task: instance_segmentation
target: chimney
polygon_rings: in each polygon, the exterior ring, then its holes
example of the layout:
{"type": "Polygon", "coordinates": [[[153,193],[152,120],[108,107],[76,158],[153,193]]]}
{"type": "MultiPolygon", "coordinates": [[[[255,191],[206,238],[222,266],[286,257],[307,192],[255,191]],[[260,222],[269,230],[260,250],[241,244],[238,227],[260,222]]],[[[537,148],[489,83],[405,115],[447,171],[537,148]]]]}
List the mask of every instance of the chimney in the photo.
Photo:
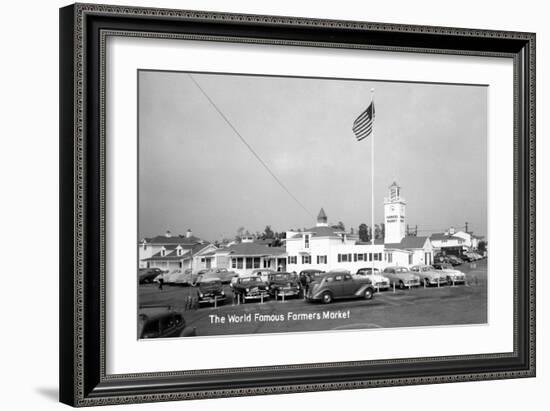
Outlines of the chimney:
{"type": "Polygon", "coordinates": [[[170,238],[171,237],[171,233],[170,230],[167,230],[165,234],[166,237],[170,238]]]}
{"type": "Polygon", "coordinates": [[[190,238],[192,236],[192,232],[189,228],[186,233],[186,238],[190,238]]]}

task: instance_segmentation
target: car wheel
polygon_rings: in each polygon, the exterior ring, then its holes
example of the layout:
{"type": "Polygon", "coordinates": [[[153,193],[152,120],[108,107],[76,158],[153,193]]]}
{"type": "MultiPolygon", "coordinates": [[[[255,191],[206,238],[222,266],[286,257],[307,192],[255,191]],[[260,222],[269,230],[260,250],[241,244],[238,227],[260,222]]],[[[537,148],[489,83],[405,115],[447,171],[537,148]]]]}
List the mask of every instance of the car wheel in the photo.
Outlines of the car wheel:
{"type": "Polygon", "coordinates": [[[367,288],[364,293],[364,299],[369,300],[373,298],[373,290],[371,288],[367,288]]]}
{"type": "Polygon", "coordinates": [[[404,281],[399,281],[399,287],[400,289],[404,289],[405,287],[404,283],[402,282],[404,281]]]}
{"type": "Polygon", "coordinates": [[[322,297],[322,301],[324,304],[328,304],[331,303],[333,298],[331,293],[329,292],[325,292],[322,297]]]}

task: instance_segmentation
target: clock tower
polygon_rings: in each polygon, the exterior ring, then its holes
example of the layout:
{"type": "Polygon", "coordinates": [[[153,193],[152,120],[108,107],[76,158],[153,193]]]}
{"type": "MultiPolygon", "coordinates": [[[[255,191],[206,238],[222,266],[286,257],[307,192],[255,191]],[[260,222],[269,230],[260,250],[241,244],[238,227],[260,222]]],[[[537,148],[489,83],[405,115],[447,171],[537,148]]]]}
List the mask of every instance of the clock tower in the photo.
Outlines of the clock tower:
{"type": "Polygon", "coordinates": [[[384,199],[385,232],[384,243],[400,243],[406,234],[406,228],[405,215],[406,203],[400,192],[401,188],[400,188],[395,181],[389,188],[389,196],[384,199]]]}

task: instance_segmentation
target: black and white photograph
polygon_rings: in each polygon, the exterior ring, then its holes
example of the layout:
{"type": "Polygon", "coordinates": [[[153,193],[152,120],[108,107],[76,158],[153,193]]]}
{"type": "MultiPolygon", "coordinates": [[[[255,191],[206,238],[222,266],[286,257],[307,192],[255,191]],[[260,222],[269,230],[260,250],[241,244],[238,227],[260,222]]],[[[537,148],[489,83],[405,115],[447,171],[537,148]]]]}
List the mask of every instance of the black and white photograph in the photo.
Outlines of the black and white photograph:
{"type": "Polygon", "coordinates": [[[384,80],[271,76],[253,74],[138,70],[138,128],[137,339],[177,337],[336,331],[405,327],[481,325],[488,323],[487,152],[487,85],[392,81],[384,80]]]}

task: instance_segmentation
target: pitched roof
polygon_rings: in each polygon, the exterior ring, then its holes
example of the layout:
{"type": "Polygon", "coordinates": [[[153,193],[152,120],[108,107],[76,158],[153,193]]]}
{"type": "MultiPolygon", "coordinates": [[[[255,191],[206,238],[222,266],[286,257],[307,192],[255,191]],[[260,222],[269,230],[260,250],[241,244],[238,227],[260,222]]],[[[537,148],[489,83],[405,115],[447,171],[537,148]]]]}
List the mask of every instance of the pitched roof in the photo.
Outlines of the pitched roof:
{"type": "Polygon", "coordinates": [[[210,245],[210,243],[205,243],[203,244],[196,244],[191,246],[187,245],[188,246],[182,245],[183,251],[182,255],[177,255],[176,249],[178,245],[169,246],[165,246],[167,252],[166,252],[165,256],[161,256],[161,250],[149,258],[143,259],[143,261],[158,260],[168,261],[181,260],[190,258],[194,255],[210,245]]]}
{"type": "Polygon", "coordinates": [[[195,236],[186,237],[185,235],[176,235],[168,237],[164,235],[156,235],[158,236],[143,239],[148,243],[153,244],[184,244],[197,243],[202,241],[201,239],[195,236]]]}
{"type": "Polygon", "coordinates": [[[385,248],[404,249],[419,249],[423,247],[428,237],[422,236],[415,237],[414,235],[409,237],[404,237],[400,243],[389,243],[385,244],[385,248]]]}
{"type": "Polygon", "coordinates": [[[443,233],[434,233],[430,235],[430,240],[434,241],[441,240],[447,240],[451,239],[460,240],[464,240],[460,237],[454,236],[455,235],[450,235],[443,233]]]}
{"type": "Polygon", "coordinates": [[[318,226],[307,229],[303,231],[306,233],[310,233],[314,235],[315,236],[321,237],[330,236],[339,236],[339,234],[345,233],[345,231],[338,228],[328,227],[323,226],[317,227],[318,226]]]}
{"type": "Polygon", "coordinates": [[[228,252],[234,255],[262,256],[279,255],[285,253],[285,249],[277,247],[269,247],[261,244],[255,243],[239,243],[223,249],[220,249],[221,252],[228,252]]]}

